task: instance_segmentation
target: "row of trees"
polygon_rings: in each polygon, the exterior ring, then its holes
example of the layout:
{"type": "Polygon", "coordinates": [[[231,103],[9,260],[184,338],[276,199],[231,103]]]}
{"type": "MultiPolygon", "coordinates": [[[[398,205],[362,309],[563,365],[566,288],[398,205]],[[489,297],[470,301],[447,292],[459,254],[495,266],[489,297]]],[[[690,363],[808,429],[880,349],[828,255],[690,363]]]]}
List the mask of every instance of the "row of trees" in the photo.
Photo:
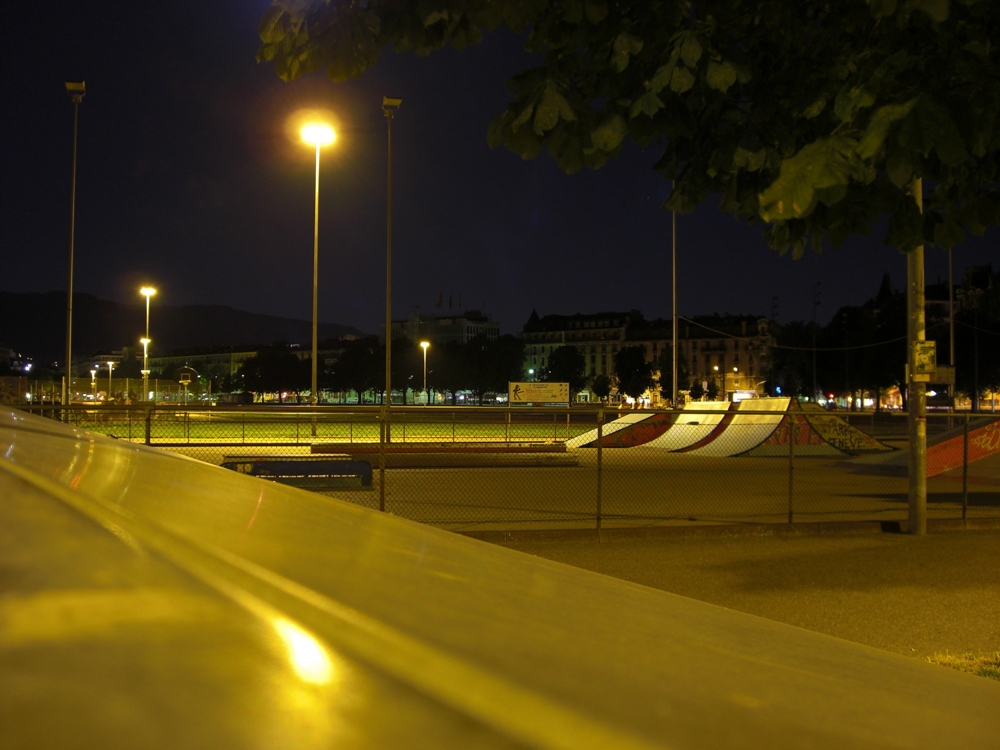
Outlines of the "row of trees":
{"type": "MultiPolygon", "coordinates": [[[[427,389],[444,393],[456,404],[459,391],[470,392],[480,405],[488,394],[506,393],[509,381],[521,380],[523,376],[524,345],[522,340],[509,334],[491,340],[479,335],[465,344],[452,342],[433,348],[427,357],[427,389]]],[[[375,403],[383,403],[385,398],[385,347],[376,336],[344,342],[341,353],[335,361],[318,363],[318,386],[321,391],[353,392],[361,403],[369,393],[375,403]]],[[[287,345],[277,345],[260,351],[257,355],[247,360],[233,378],[223,379],[219,389],[229,392],[292,394],[296,399],[311,386],[311,360],[299,358],[287,345]]],[[[407,393],[419,393],[423,387],[423,350],[408,338],[397,338],[392,341],[392,384],[394,397],[406,403],[407,393]]]]}

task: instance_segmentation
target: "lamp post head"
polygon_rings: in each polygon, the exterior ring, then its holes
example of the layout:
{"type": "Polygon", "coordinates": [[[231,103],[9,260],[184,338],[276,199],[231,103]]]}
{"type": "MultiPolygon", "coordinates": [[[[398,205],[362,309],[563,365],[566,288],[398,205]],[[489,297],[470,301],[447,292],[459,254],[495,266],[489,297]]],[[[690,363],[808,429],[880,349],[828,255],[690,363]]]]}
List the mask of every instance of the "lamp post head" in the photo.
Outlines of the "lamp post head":
{"type": "Polygon", "coordinates": [[[430,345],[430,342],[426,341],[421,341],[419,345],[423,349],[425,353],[430,345]]]}
{"type": "Polygon", "coordinates": [[[145,296],[148,300],[149,298],[157,293],[156,289],[152,287],[144,286],[139,290],[141,295],[145,296]]]}
{"type": "Polygon", "coordinates": [[[74,103],[79,103],[85,94],[85,81],[66,81],[65,83],[66,89],[74,103]]]}
{"type": "Polygon", "coordinates": [[[112,370],[115,364],[115,362],[113,361],[108,361],[107,363],[109,367],[109,371],[112,370]]]}
{"type": "Polygon", "coordinates": [[[301,139],[307,144],[317,148],[332,144],[336,139],[336,135],[334,129],[329,125],[323,122],[313,121],[303,125],[300,131],[301,139]]]}
{"type": "Polygon", "coordinates": [[[401,106],[401,99],[388,97],[383,96],[383,102],[382,104],[384,113],[386,117],[391,119],[394,115],[396,110],[401,106]]]}

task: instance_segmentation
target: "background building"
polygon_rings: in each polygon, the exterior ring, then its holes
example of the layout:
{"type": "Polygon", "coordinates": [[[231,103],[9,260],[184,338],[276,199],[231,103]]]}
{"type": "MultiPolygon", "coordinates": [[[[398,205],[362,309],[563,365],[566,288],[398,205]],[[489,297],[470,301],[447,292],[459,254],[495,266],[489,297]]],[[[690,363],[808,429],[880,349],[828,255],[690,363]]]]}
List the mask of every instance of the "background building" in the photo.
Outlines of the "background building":
{"type": "MultiPolygon", "coordinates": [[[[720,397],[732,398],[733,394],[759,392],[769,375],[771,349],[774,343],[767,319],[754,316],[712,315],[681,321],[679,327],[679,353],[682,377],[678,390],[687,391],[691,382],[698,381],[705,389],[714,380],[720,397]],[[686,370],[688,383],[682,378],[686,370]]],[[[602,374],[614,377],[614,357],[624,346],[638,346],[644,350],[646,360],[657,366],[666,351],[669,358],[672,347],[672,326],[669,320],[646,321],[638,310],[626,312],[539,316],[535,310],[522,330],[525,343],[525,372],[530,377],[545,368],[554,350],[565,345],[575,346],[585,358],[587,378],[602,374]]],[[[659,394],[651,394],[654,404],[659,394]]]]}
{"type": "Polygon", "coordinates": [[[478,310],[470,310],[454,316],[432,316],[415,313],[404,319],[392,321],[392,338],[406,337],[414,341],[426,340],[437,346],[451,342],[465,344],[477,336],[483,335],[492,341],[497,339],[500,333],[500,325],[478,310]]]}

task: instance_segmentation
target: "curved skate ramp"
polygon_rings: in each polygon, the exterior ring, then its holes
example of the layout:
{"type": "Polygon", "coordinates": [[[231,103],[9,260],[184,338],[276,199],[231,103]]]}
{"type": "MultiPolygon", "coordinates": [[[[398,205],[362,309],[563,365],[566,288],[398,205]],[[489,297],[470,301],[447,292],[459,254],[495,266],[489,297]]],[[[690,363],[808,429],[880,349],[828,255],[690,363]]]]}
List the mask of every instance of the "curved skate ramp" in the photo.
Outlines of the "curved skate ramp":
{"type": "MultiPolygon", "coordinates": [[[[672,421],[669,415],[658,413],[636,411],[627,413],[602,426],[601,448],[610,448],[633,447],[647,442],[663,432],[669,427],[672,421]]],[[[568,440],[565,444],[567,448],[596,448],[597,444],[598,432],[596,428],[568,440]]]]}
{"type": "Polygon", "coordinates": [[[700,443],[707,439],[719,429],[733,404],[723,401],[715,402],[696,402],[685,406],[681,411],[676,421],[665,434],[650,442],[647,447],[660,450],[673,451],[683,450],[700,443]]]}
{"type": "Polygon", "coordinates": [[[714,456],[718,457],[740,455],[759,445],[770,437],[783,418],[789,406],[790,398],[759,398],[738,402],[713,432],[702,440],[679,451],[693,455],[714,456]],[[777,412],[773,414],[762,414],[758,412],[777,412]]]}

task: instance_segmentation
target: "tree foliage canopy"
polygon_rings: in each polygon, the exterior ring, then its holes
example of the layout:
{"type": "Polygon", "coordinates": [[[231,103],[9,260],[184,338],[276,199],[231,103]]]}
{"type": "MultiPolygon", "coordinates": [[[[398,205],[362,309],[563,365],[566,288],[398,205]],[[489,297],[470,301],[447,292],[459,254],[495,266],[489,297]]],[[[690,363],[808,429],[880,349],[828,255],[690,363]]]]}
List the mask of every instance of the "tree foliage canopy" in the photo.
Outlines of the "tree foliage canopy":
{"type": "Polygon", "coordinates": [[[654,168],[675,183],[664,207],[689,212],[711,193],[722,195],[721,208],[748,219],[769,222],[764,234],[772,247],[798,255],[811,243],[818,251],[824,239],[837,247],[853,233],[868,233],[882,212],[891,216],[885,241],[906,251],[925,241],[948,248],[1000,221],[998,154],[1000,150],[1000,75],[996,51],[1000,34],[1000,3],[983,0],[802,0],[791,2],[748,0],[372,0],[362,3],[274,0],[261,19],[258,60],[271,62],[286,81],[322,68],[336,81],[362,75],[386,48],[427,54],[448,44],[459,50],[482,40],[483,32],[504,25],[526,36],[526,49],[539,55],[539,64],[509,79],[513,102],[491,124],[487,140],[529,159],[546,149],[566,172],[598,167],[620,152],[626,140],[664,148],[654,168]],[[923,216],[907,189],[918,176],[928,183],[923,216]]]}

